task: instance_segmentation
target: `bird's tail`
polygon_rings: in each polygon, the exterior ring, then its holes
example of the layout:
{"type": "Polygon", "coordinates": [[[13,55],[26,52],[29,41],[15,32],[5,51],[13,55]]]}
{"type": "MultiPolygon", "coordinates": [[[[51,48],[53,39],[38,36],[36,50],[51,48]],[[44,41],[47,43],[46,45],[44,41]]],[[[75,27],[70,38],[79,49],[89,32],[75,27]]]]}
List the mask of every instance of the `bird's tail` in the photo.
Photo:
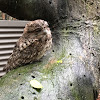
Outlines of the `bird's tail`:
{"type": "Polygon", "coordinates": [[[3,71],[8,72],[10,71],[10,67],[9,64],[6,64],[3,69],[3,71]]]}

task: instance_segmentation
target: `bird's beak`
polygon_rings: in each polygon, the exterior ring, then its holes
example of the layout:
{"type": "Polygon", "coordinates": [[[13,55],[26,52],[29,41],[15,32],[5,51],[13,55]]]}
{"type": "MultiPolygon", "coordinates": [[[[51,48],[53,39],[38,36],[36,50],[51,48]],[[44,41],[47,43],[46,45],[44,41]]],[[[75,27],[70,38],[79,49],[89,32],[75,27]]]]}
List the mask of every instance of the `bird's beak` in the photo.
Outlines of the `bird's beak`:
{"type": "Polygon", "coordinates": [[[51,31],[46,29],[43,31],[45,34],[51,34],[51,31]]]}

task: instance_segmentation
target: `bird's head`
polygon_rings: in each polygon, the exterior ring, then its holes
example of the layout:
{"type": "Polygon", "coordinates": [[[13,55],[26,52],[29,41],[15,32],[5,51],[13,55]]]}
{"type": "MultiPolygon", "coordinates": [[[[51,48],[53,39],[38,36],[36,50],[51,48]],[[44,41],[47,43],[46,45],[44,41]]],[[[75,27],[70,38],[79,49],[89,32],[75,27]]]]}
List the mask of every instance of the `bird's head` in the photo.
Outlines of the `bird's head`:
{"type": "Polygon", "coordinates": [[[30,22],[26,25],[25,29],[28,31],[25,33],[33,33],[37,35],[42,34],[46,35],[47,34],[51,34],[51,32],[49,26],[47,22],[43,20],[37,20],[30,22]]]}

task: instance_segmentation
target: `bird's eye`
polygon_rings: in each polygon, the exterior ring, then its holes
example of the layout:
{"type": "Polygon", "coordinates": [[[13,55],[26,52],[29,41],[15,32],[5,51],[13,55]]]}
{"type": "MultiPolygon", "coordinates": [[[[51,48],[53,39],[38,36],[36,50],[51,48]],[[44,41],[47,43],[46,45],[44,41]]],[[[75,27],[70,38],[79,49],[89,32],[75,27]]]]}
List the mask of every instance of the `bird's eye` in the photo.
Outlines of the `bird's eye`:
{"type": "Polygon", "coordinates": [[[38,28],[34,31],[37,32],[41,32],[43,30],[40,28],[38,28]]]}
{"type": "Polygon", "coordinates": [[[47,22],[45,20],[44,24],[47,26],[49,26],[47,22]]]}

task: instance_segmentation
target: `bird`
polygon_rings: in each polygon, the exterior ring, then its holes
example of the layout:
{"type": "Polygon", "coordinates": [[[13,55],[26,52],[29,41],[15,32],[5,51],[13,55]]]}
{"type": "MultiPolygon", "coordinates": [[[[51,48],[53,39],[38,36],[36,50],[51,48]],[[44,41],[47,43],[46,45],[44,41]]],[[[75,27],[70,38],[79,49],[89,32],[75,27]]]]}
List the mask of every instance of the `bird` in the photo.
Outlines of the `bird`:
{"type": "Polygon", "coordinates": [[[16,43],[14,49],[13,47],[13,51],[8,60],[6,65],[5,66],[3,70],[7,72],[9,72],[11,70],[26,64],[31,63],[38,61],[43,57],[47,50],[48,51],[52,46],[52,36],[51,31],[47,22],[48,21],[46,21],[39,19],[38,20],[32,21],[28,23],[27,23],[25,27],[22,35],[18,40],[16,43]]]}

